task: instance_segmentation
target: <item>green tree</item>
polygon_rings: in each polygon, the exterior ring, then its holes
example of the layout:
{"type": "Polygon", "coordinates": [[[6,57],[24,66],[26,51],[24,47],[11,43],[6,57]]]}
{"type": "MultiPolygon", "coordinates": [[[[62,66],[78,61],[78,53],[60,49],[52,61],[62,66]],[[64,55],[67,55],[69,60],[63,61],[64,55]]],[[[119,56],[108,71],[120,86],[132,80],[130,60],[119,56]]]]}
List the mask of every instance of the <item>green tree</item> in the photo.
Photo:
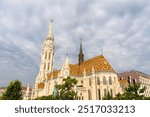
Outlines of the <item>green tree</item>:
{"type": "Polygon", "coordinates": [[[61,85],[56,85],[56,86],[58,90],[58,96],[57,94],[56,99],[65,100],[74,100],[78,99],[77,94],[73,89],[73,87],[77,84],[77,80],[74,78],[68,77],[64,79],[63,80],[64,83],[61,85]]]}
{"type": "Polygon", "coordinates": [[[109,91],[108,90],[107,95],[104,96],[103,100],[113,100],[113,98],[109,91]]]}
{"type": "Polygon", "coordinates": [[[145,100],[150,100],[150,97],[145,97],[145,100]]]}
{"type": "Polygon", "coordinates": [[[6,88],[6,90],[2,95],[1,99],[4,100],[21,100],[22,98],[21,86],[22,86],[21,82],[18,80],[17,80],[10,82],[10,83],[6,88]]]}
{"type": "Polygon", "coordinates": [[[127,88],[125,88],[125,90],[123,94],[118,93],[114,98],[113,98],[108,91],[107,95],[104,96],[103,100],[149,100],[150,98],[150,97],[144,97],[144,95],[143,94],[146,88],[145,87],[141,88],[140,85],[141,84],[131,84],[133,85],[129,84],[127,88]]]}
{"type": "Polygon", "coordinates": [[[120,100],[141,100],[145,99],[144,95],[143,94],[146,88],[145,87],[141,88],[140,85],[141,84],[132,84],[134,85],[129,85],[127,86],[129,87],[125,88],[125,92],[122,94],[117,94],[115,98],[113,99],[120,100]]]}
{"type": "Polygon", "coordinates": [[[63,79],[63,84],[59,85],[56,83],[55,84],[53,95],[39,97],[35,99],[37,100],[74,100],[78,99],[77,94],[73,89],[73,87],[77,84],[77,80],[74,78],[68,77],[63,79]]]}

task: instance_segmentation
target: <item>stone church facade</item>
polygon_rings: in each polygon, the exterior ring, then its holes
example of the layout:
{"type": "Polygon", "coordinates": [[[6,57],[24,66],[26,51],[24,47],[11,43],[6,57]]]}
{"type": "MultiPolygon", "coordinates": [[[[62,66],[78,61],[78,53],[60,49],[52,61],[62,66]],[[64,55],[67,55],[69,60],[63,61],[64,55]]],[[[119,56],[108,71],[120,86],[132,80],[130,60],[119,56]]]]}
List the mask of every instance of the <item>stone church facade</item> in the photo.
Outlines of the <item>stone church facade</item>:
{"type": "Polygon", "coordinates": [[[108,92],[109,91],[112,96],[115,96],[118,92],[122,93],[122,90],[118,81],[118,79],[117,75],[115,71],[103,55],[100,55],[87,60],[84,60],[84,56],[82,47],[82,43],[80,43],[80,46],[78,58],[78,62],[77,64],[73,64],[69,63],[69,59],[67,55],[65,62],[59,70],[53,70],[55,48],[54,44],[53,29],[52,22],[51,20],[49,31],[44,43],[42,50],[41,59],[40,69],[35,82],[35,86],[33,91],[32,94],[32,99],[42,96],[44,96],[53,95],[55,84],[62,84],[63,82],[63,78],[65,78],[69,76],[72,78],[76,78],[78,82],[76,86],[74,86],[73,90],[75,90],[81,100],[101,100],[108,92]]]}

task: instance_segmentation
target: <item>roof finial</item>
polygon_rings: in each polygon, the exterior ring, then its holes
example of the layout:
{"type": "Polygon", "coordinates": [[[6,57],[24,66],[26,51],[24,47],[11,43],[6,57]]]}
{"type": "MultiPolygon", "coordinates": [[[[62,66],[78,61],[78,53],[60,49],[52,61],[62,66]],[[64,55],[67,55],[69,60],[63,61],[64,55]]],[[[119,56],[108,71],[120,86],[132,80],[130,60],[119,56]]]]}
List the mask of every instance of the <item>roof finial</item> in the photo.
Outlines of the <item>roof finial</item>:
{"type": "Polygon", "coordinates": [[[53,38],[53,20],[51,18],[50,23],[48,35],[47,37],[53,38]]]}

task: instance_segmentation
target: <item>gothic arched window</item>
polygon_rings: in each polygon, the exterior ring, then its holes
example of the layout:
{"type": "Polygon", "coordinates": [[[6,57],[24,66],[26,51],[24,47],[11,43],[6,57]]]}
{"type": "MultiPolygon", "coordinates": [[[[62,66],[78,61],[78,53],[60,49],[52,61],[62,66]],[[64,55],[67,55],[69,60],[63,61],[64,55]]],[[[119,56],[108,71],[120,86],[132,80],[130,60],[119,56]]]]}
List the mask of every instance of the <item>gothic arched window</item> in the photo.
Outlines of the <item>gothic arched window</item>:
{"type": "Polygon", "coordinates": [[[100,79],[101,78],[97,77],[97,85],[100,85],[100,79]]]}
{"type": "Polygon", "coordinates": [[[109,85],[112,85],[112,79],[113,78],[109,77],[109,85]]]}
{"type": "Polygon", "coordinates": [[[49,69],[49,63],[48,65],[48,71],[49,69]]]}
{"type": "Polygon", "coordinates": [[[51,53],[49,53],[49,61],[50,59],[51,53]]]}
{"type": "Polygon", "coordinates": [[[45,59],[47,59],[47,53],[45,51],[45,59]]]}
{"type": "Polygon", "coordinates": [[[104,75],[103,80],[103,85],[107,85],[106,77],[104,75]]]}
{"type": "Polygon", "coordinates": [[[91,78],[89,78],[89,86],[91,86],[91,78]]]}
{"type": "Polygon", "coordinates": [[[46,64],[44,62],[44,71],[46,68],[46,64]]]}
{"type": "Polygon", "coordinates": [[[116,81],[117,81],[115,76],[114,78],[114,82],[116,85],[116,81]]]}

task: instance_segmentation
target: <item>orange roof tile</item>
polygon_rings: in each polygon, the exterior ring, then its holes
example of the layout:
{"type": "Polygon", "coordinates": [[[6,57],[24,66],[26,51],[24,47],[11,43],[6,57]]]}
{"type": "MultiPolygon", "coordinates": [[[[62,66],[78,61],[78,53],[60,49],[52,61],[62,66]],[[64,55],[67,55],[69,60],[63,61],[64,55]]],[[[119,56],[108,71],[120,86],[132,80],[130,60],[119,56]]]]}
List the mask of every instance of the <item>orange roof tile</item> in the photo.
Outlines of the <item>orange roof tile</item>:
{"type": "Polygon", "coordinates": [[[115,72],[114,70],[104,57],[105,56],[101,55],[96,57],[95,57],[91,59],[84,61],[81,65],[77,64],[72,65],[71,63],[70,66],[70,71],[71,75],[81,75],[84,71],[85,68],[86,73],[91,73],[92,71],[92,67],[94,67],[95,72],[100,71],[108,71],[115,72]]]}
{"type": "Polygon", "coordinates": [[[59,72],[60,72],[60,70],[56,70],[52,72],[47,75],[49,79],[50,78],[54,78],[57,77],[59,72]]]}
{"type": "MultiPolygon", "coordinates": [[[[94,67],[95,72],[102,71],[104,71],[115,72],[115,71],[104,57],[105,56],[102,55],[95,57],[85,61],[80,65],[78,64],[69,64],[70,70],[70,75],[77,76],[79,76],[83,74],[84,70],[85,70],[87,74],[92,72],[92,67],[94,67]]],[[[53,78],[57,77],[57,76],[60,71],[61,70],[57,70],[55,71],[54,71],[48,74],[48,78],[53,78]]]]}

